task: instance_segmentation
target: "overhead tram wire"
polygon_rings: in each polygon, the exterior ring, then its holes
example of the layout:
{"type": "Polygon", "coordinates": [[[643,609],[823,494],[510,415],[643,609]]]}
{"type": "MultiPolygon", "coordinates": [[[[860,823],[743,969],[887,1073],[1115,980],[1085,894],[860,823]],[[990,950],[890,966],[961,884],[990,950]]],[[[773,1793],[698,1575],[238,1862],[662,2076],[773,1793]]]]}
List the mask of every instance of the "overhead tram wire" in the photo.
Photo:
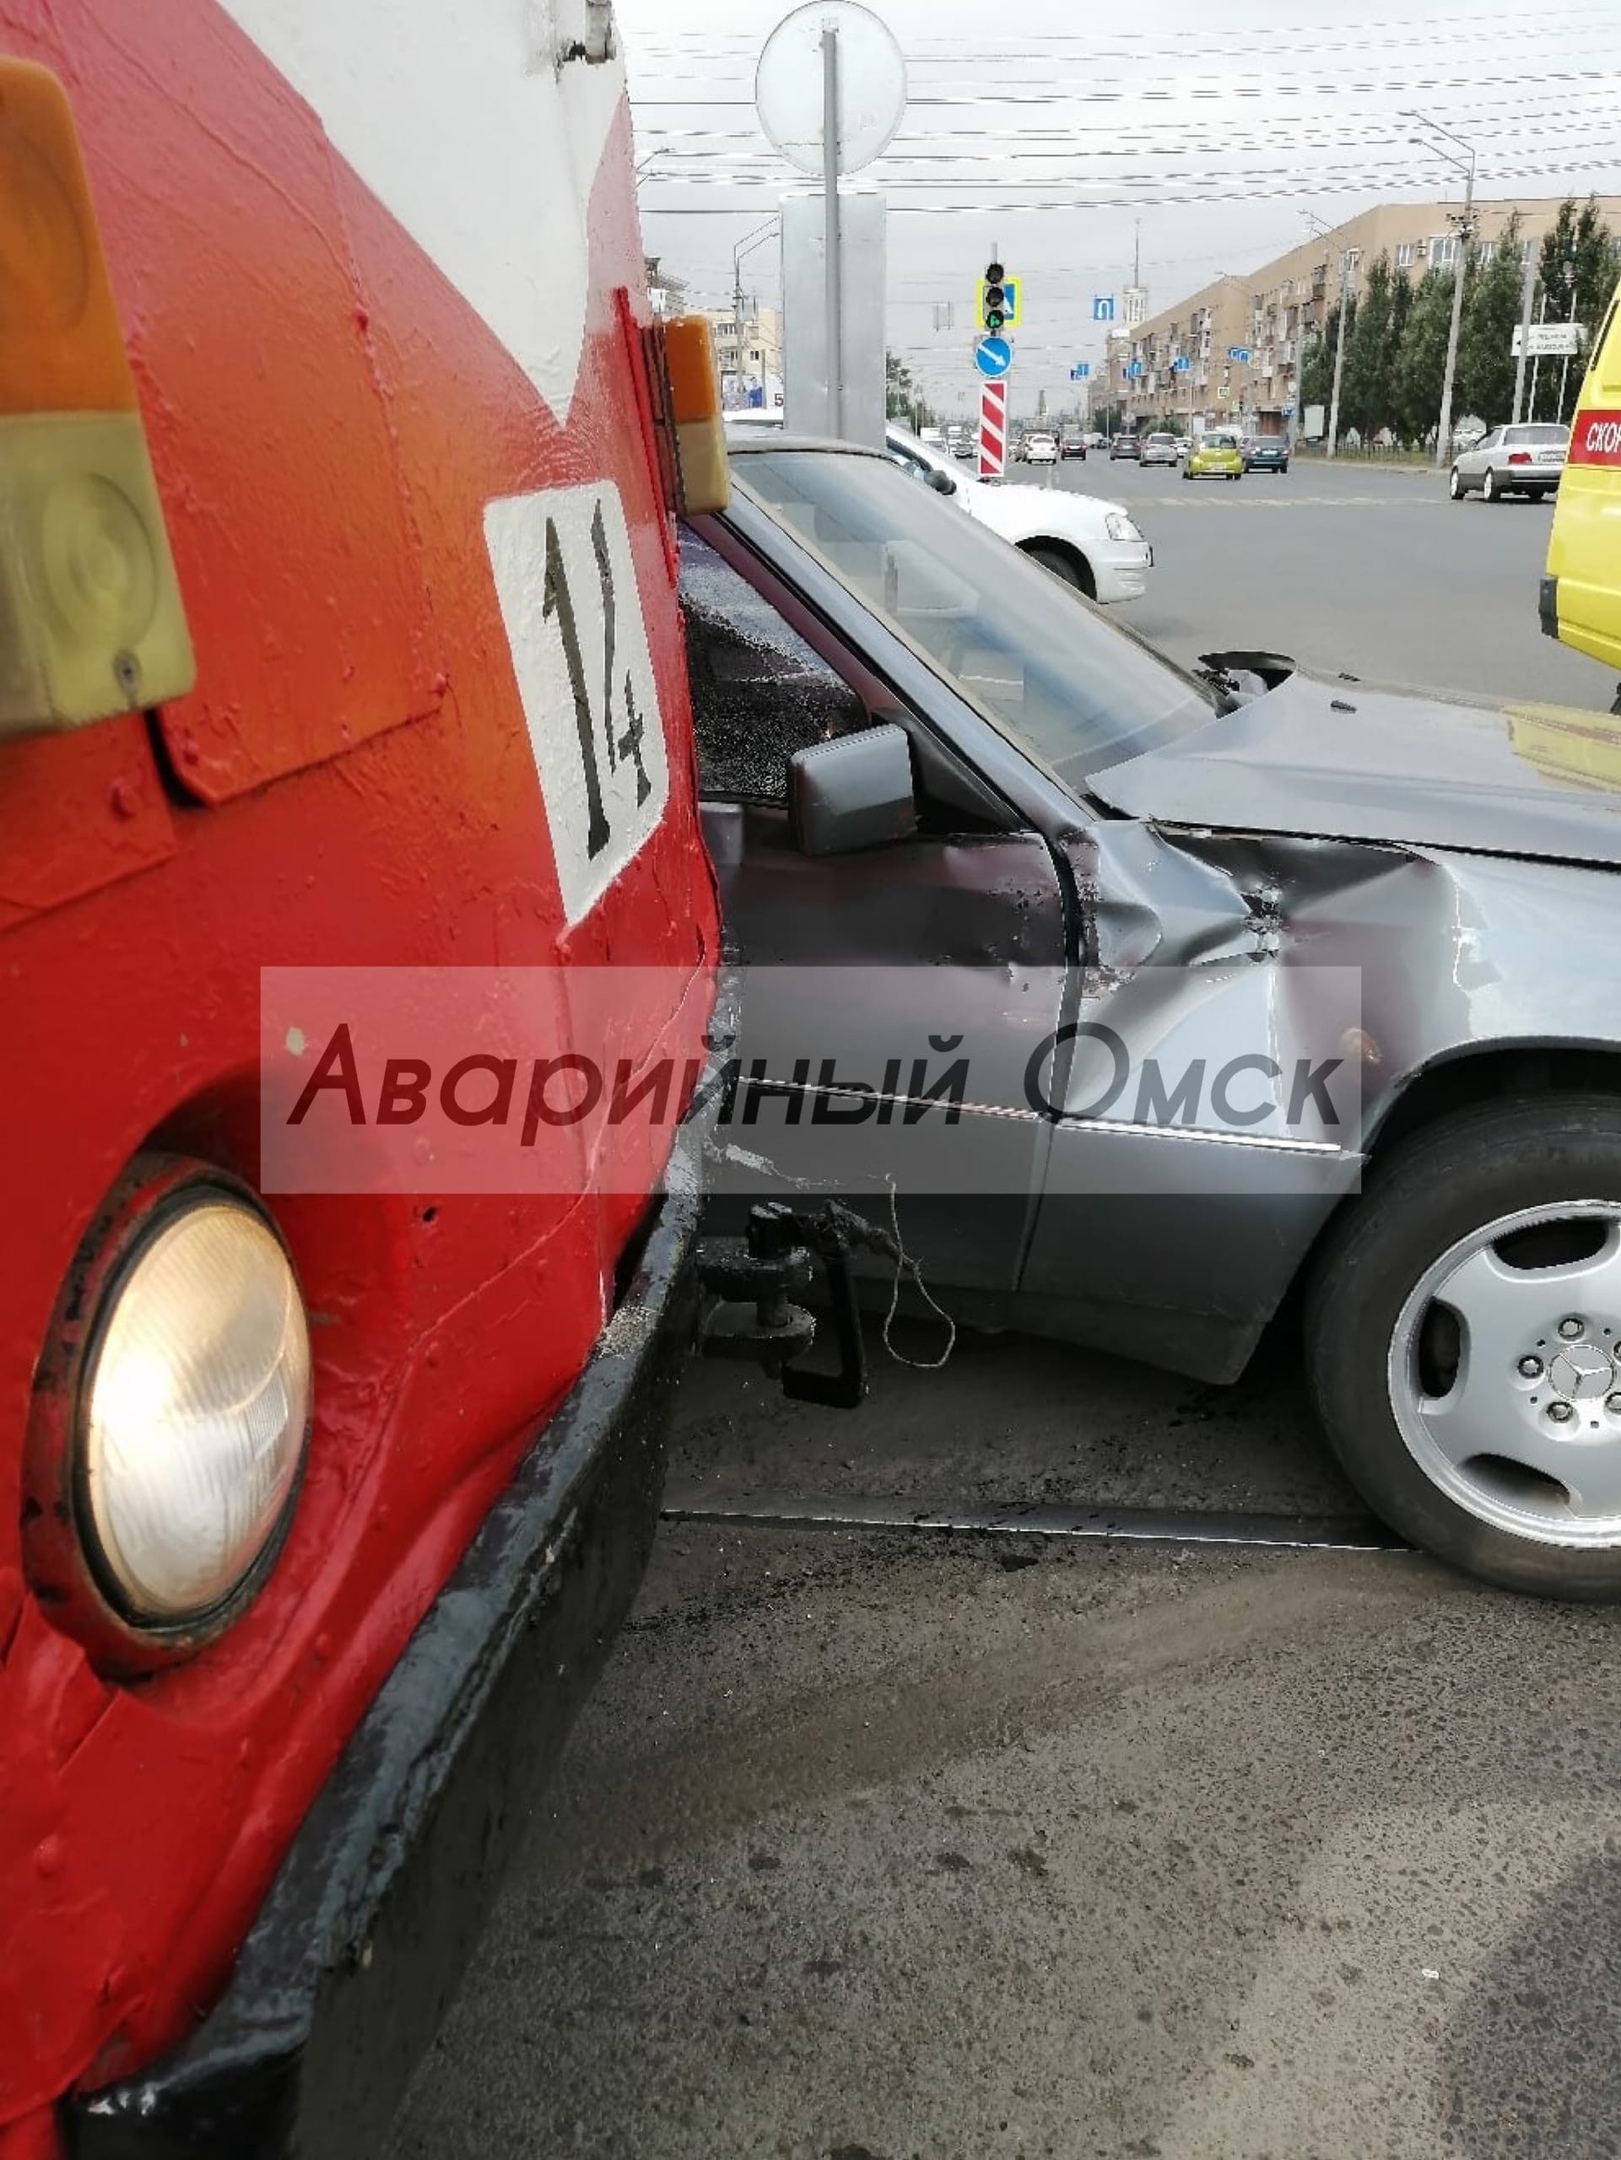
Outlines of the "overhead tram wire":
{"type": "MultiPolygon", "coordinates": [[[[1054,143],[1086,158],[1150,150],[1156,137],[1182,141],[1188,127],[1186,118],[1123,125],[970,127],[925,124],[902,130],[895,140],[912,148],[928,141],[1006,141],[1022,146],[1031,143],[1054,143]],[[1112,150],[1074,149],[1076,136],[1101,135],[1121,148],[1112,150]]],[[[1515,100],[1450,110],[1448,116],[1476,136],[1513,134],[1521,130],[1490,125],[1502,118],[1532,123],[1529,133],[1563,119],[1578,127],[1614,111],[1614,85],[1566,96],[1546,105],[1515,100]],[[1590,110],[1575,100],[1582,98],[1592,101],[1590,110]]],[[[1336,136],[1343,142],[1408,140],[1398,115],[1386,120],[1370,114],[1338,120],[1284,113],[1248,122],[1252,132],[1283,137],[1304,133],[1336,136]]],[[[638,126],[638,137],[685,142],[764,142],[760,130],[732,125],[709,127],[647,123],[638,126]]]]}
{"type": "MultiPolygon", "coordinates": [[[[1442,33],[1454,33],[1461,27],[1474,27],[1484,31],[1505,26],[1523,32],[1526,23],[1523,9],[1474,11],[1448,16],[1425,15],[1422,26],[1432,42],[1442,33]]],[[[699,28],[660,32],[663,37],[757,46],[758,41],[753,32],[721,32],[699,28]]],[[[1360,31],[1414,30],[1416,17],[1411,15],[1344,21],[1334,26],[1338,34],[1360,31]]],[[[1548,20],[1595,16],[1608,20],[1612,12],[1607,0],[1566,0],[1566,4],[1547,10],[1548,20]]],[[[1319,22],[1268,27],[1265,50],[1273,50],[1273,40],[1309,34],[1320,39],[1323,25],[1319,22]]],[[[1092,34],[1082,32],[1039,33],[1042,40],[1095,44],[1092,34]]],[[[1108,33],[1124,43],[1144,42],[1154,33],[1118,30],[1108,33]]]]}
{"type": "MultiPolygon", "coordinates": [[[[1055,48],[1076,47],[1092,62],[1114,60],[1152,64],[1210,58],[1226,62],[1251,57],[1270,61],[1327,53],[1388,52],[1500,43],[1505,25],[1522,35],[1527,27],[1523,12],[1400,20],[1338,24],[1338,34],[1323,38],[1321,24],[1296,27],[1302,32],[1318,32],[1291,43],[1295,31],[1267,32],[1262,42],[1146,47],[1146,33],[1111,32],[1121,50],[1100,46],[1095,34],[1068,32],[1026,33],[1028,44],[1043,49],[1030,55],[925,33],[911,41],[908,59],[927,65],[981,65],[1007,59],[1050,58],[1055,48]],[[1344,33],[1363,31],[1383,33],[1358,39],[1344,33]],[[1135,37],[1145,49],[1129,49],[1135,37]]],[[[633,43],[633,57],[748,59],[759,50],[756,34],[698,30],[666,31],[633,43]]],[[[1601,0],[1587,4],[1543,9],[1537,26],[1543,35],[1562,28],[1585,36],[1584,19],[1596,17],[1601,25],[1613,21],[1613,10],[1601,0]]]]}
{"type": "MultiPolygon", "coordinates": [[[[1207,191],[1196,195],[1135,194],[1117,197],[1073,197],[1019,203],[1005,200],[929,203],[891,202],[890,216],[1017,215],[1107,209],[1189,208],[1228,202],[1291,201],[1338,194],[1365,195],[1376,190],[1388,176],[1379,176],[1361,181],[1344,181],[1326,185],[1319,180],[1284,188],[1245,188],[1207,191]]],[[[642,216],[749,216],[758,214],[758,193],[751,193],[745,201],[730,206],[641,202],[642,216]]],[[[1482,171],[1478,177],[1482,182],[1540,178],[1570,178],[1591,170],[1587,167],[1549,166],[1482,171]]],[[[688,190],[703,188],[702,181],[656,183],[688,190]]],[[[915,184],[927,193],[927,183],[915,184]]]]}
{"type": "MultiPolygon", "coordinates": [[[[1511,90],[1523,86],[1523,74],[1432,75],[1351,82],[1343,85],[1311,79],[1269,77],[1252,82],[1231,80],[1222,87],[1176,91],[1159,87],[1159,81],[1100,88],[1093,77],[1073,89],[1054,85],[1050,77],[1028,88],[1019,79],[958,91],[920,91],[908,95],[907,109],[972,109],[991,104],[1033,107],[1139,104],[1148,105],[1197,105],[1246,104],[1259,99],[1398,97],[1422,96],[1433,100],[1437,91],[1511,90]]],[[[632,106],[662,110],[706,109],[755,109],[752,94],[722,95],[713,90],[698,96],[663,97],[632,87],[632,106]]],[[[1537,80],[1539,89],[1551,91],[1554,85],[1564,85],[1563,96],[1588,94],[1618,80],[1617,68],[1544,69],[1537,80]]]]}
{"type": "MultiPolygon", "coordinates": [[[[1111,175],[1065,182],[1047,177],[1035,185],[1069,187],[1074,207],[1085,207],[1103,200],[1121,205],[1149,199],[1136,190],[1170,188],[1200,191],[1166,196],[1164,201],[1200,201],[1208,188],[1230,188],[1235,185],[1300,179],[1329,193],[1361,187],[1424,187],[1433,177],[1430,166],[1422,162],[1406,166],[1366,164],[1303,168],[1297,165],[1217,169],[1171,168],[1138,175],[1111,175]],[[1100,189],[1131,187],[1133,194],[1100,198],[1100,189]]],[[[886,180],[887,192],[901,187],[909,192],[950,193],[972,188],[982,193],[1006,189],[1027,191],[1032,183],[1023,175],[996,180],[977,174],[960,180],[939,172],[914,177],[896,176],[886,180]]],[[[1541,161],[1504,163],[1480,170],[1480,180],[1567,176],[1592,170],[1591,150],[1580,164],[1541,161]]],[[[771,169],[739,165],[727,171],[675,176],[651,175],[645,185],[676,185],[696,188],[754,183],[771,169]]],[[[1621,161],[1621,135],[1612,135],[1599,144],[1621,161]]],[[[1271,190],[1259,185],[1254,190],[1263,200],[1271,190]]]]}

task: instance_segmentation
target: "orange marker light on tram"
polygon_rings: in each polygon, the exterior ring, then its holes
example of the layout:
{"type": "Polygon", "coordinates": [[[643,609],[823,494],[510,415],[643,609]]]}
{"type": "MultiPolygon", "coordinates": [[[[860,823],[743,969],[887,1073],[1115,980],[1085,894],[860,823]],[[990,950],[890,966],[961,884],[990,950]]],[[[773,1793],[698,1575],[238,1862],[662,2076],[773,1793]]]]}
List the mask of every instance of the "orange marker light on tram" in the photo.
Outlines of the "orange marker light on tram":
{"type": "Polygon", "coordinates": [[[49,70],[27,63],[0,59],[0,734],[69,728],[175,696],[192,687],[195,671],[185,617],[70,108],[60,82],[49,70]]]}
{"type": "Polygon", "coordinates": [[[719,380],[709,324],[702,316],[671,319],[665,330],[665,351],[677,445],[684,508],[692,514],[723,511],[729,499],[730,485],[719,380]]]}

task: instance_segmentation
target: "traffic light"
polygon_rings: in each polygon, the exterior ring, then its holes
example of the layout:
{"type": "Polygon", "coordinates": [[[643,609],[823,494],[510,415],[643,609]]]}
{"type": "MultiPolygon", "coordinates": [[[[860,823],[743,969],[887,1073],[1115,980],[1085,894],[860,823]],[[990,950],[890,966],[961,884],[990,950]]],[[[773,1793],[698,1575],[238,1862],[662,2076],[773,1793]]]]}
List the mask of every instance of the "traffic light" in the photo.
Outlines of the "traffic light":
{"type": "Polygon", "coordinates": [[[1007,296],[1004,284],[1004,269],[1000,262],[993,261],[987,266],[982,297],[982,317],[986,330],[993,334],[999,333],[1005,325],[1007,318],[1007,296]]]}
{"type": "Polygon", "coordinates": [[[979,287],[979,320],[982,329],[993,336],[1017,327],[1020,312],[1019,280],[1007,274],[1001,263],[993,261],[988,266],[979,287]]]}

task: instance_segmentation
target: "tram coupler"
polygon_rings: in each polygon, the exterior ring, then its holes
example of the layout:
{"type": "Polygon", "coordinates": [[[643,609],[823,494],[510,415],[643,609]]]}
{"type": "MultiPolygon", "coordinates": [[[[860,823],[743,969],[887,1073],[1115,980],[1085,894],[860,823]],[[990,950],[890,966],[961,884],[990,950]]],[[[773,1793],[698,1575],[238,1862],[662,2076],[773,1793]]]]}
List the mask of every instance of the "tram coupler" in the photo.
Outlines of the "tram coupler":
{"type": "Polygon", "coordinates": [[[896,1239],[841,1203],[831,1200],[801,1211],[776,1200],[752,1206],[745,1236],[702,1238],[697,1261],[702,1289],[714,1299],[700,1324],[701,1347],[706,1355],[753,1360],[777,1375],[788,1398],[838,1408],[857,1408],[867,1393],[868,1369],[850,1255],[861,1248],[901,1260],[896,1239]],[[792,1362],[811,1347],[817,1329],[814,1315],[793,1298],[809,1290],[819,1264],[824,1274],[839,1361],[834,1372],[807,1370],[792,1362]]]}

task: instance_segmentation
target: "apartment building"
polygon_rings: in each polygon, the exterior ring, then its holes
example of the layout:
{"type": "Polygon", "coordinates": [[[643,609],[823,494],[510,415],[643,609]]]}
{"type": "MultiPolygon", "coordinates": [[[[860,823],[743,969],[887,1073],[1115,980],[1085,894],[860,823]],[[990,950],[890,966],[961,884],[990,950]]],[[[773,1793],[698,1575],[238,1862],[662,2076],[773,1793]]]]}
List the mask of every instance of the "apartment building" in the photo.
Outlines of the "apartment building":
{"type": "Polygon", "coordinates": [[[774,404],[781,400],[783,368],[781,313],[777,309],[746,302],[740,316],[736,307],[709,307],[702,311],[711,325],[724,394],[729,405],[774,404]]]}
{"type": "MultiPolygon", "coordinates": [[[[1453,224],[1458,203],[1377,205],[1245,276],[1224,276],[1172,307],[1151,316],[1113,350],[1111,386],[1134,418],[1175,414],[1211,422],[1226,417],[1268,430],[1288,426],[1297,418],[1299,374],[1306,344],[1322,329],[1337,297],[1342,270],[1348,292],[1364,291],[1368,270],[1382,253],[1416,282],[1433,269],[1452,268],[1461,244],[1453,224]],[[1181,357],[1191,364],[1180,371],[1172,364],[1181,357]]],[[[1534,251],[1557,218],[1563,198],[1475,203],[1479,246],[1489,259],[1513,215],[1519,211],[1522,252],[1534,251]]],[[[1599,209],[1611,226],[1621,226],[1621,198],[1599,198],[1599,209]]]]}
{"type": "Polygon", "coordinates": [[[1237,411],[1235,369],[1229,355],[1232,349],[1246,345],[1252,311],[1249,281],[1229,275],[1217,279],[1173,307],[1146,319],[1112,348],[1110,393],[1123,400],[1128,417],[1174,415],[1189,423],[1196,417],[1209,420],[1237,411]]]}

